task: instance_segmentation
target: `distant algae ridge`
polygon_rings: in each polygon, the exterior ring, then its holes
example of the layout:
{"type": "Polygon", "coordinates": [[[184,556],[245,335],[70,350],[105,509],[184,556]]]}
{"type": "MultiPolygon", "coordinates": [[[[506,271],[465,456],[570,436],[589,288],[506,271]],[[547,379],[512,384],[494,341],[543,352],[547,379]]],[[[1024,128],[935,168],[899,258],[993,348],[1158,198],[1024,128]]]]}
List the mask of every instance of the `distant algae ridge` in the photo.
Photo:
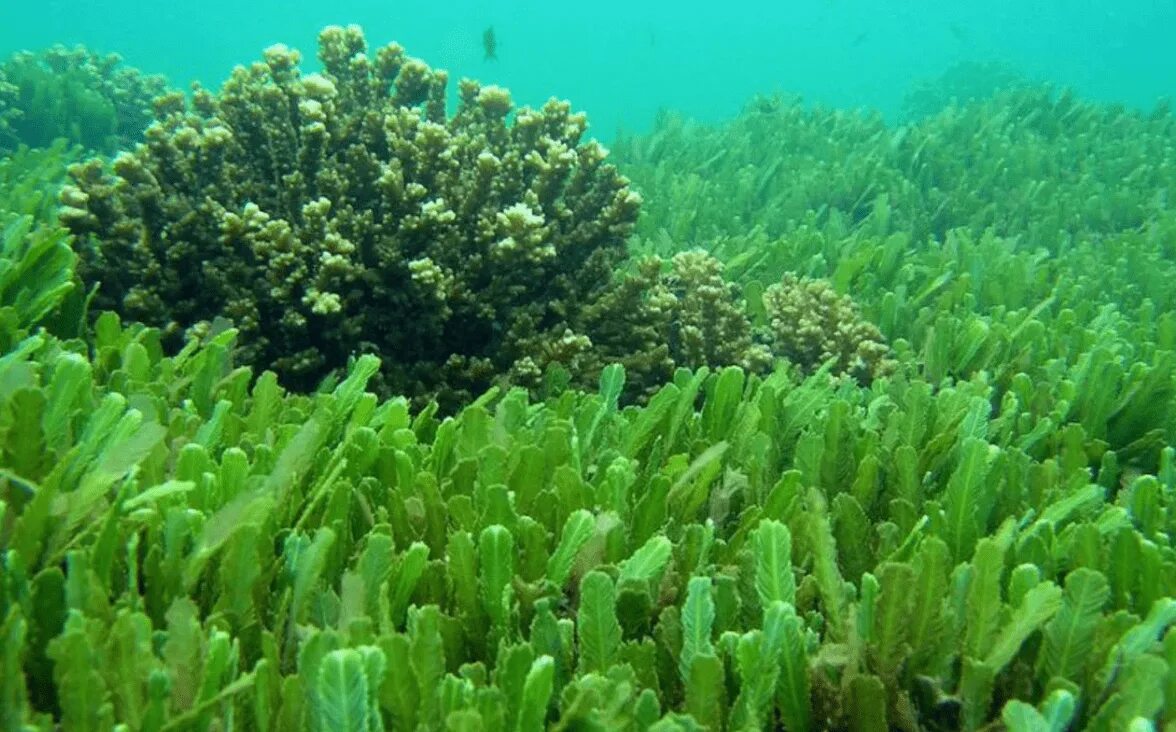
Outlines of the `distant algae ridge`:
{"type": "Polygon", "coordinates": [[[359,353],[375,353],[384,363],[376,390],[459,405],[501,379],[535,388],[554,364],[568,370],[579,384],[593,383],[605,363],[619,359],[631,368],[630,396],[641,397],[669,379],[677,366],[737,365],[761,372],[770,367],[772,334],[753,330],[739,293],[722,279],[719,261],[697,253],[677,256],[664,273],[661,259],[644,262],[636,275],[616,277],[642,201],[595,140],[583,141],[586,118],[554,98],[540,109],[514,108],[507,90],[462,80],[458,110],[449,118],[445,106],[447,76],[390,44],[370,54],[360,28],[327,27],[318,38],[322,74],[301,74],[299,53],[279,44],[265,51],[264,61],[236,69],[218,94],[197,87],[190,105],[179,92],[159,98],[145,144],[109,163],[97,158],[71,168],[72,185],[63,190],[61,220],[77,237],[80,279],[98,288],[94,310],[110,309],[163,330],[173,340],[207,331],[221,317],[239,327],[242,362],[274,371],[289,388],[311,389],[359,353]]]}
{"type": "Polygon", "coordinates": [[[152,99],[169,91],[163,76],[145,74],[124,64],[118,54],[98,54],[82,46],[56,45],[39,52],[21,51],[0,64],[0,153],[11,152],[22,146],[45,147],[62,138],[92,151],[110,154],[120,149],[128,149],[140,140],[144,130],[151,121],[152,99]]]}

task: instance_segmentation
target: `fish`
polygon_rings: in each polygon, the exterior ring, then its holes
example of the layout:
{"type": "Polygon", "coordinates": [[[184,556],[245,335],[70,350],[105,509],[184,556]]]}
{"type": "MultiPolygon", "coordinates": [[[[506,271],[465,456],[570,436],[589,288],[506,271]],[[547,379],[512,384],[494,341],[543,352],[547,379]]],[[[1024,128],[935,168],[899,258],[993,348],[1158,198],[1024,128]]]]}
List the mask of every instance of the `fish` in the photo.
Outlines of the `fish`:
{"type": "Polygon", "coordinates": [[[484,31],[482,37],[484,52],[484,60],[497,60],[496,51],[497,44],[495,32],[493,26],[488,26],[484,31]]]}

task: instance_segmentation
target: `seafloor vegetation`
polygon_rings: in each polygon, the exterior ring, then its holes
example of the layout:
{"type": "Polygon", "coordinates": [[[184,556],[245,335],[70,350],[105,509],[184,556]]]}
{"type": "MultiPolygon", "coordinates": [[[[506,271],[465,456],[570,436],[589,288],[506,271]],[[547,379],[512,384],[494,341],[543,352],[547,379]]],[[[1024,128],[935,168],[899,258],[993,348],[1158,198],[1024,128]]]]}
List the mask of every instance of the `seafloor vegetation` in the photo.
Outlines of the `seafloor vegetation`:
{"type": "Polygon", "coordinates": [[[493,730],[1173,730],[1176,726],[1176,224],[1176,122],[1165,108],[1145,115],[1026,83],[934,110],[935,90],[922,88],[911,123],[897,128],[870,114],[813,108],[782,98],[755,99],[735,121],[708,128],[666,114],[651,134],[619,140],[612,155],[583,137],[585,120],[561,103],[515,110],[505,90],[462,82],[457,111],[445,112],[445,76],[392,45],[367,54],[358,30],[330,28],[320,38],[321,75],[301,74],[297,53],[276,46],[217,90],[159,97],[142,144],[112,158],[77,137],[0,158],[0,724],[4,729],[493,730]]]}
{"type": "Polygon", "coordinates": [[[19,52],[0,64],[0,153],[11,152],[20,146],[47,146],[60,138],[96,151],[111,153],[134,146],[151,120],[152,99],[168,90],[163,77],[143,75],[136,69],[123,65],[117,54],[98,55],[82,47],[55,46],[38,53],[19,52]]]}

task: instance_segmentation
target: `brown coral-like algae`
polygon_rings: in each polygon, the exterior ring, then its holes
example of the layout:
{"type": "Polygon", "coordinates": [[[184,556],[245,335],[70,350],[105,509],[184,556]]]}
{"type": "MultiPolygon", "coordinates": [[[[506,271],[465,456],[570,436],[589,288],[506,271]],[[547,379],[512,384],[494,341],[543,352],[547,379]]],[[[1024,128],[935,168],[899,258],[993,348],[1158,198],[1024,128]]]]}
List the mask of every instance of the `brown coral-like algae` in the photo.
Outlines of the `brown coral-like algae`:
{"type": "Polygon", "coordinates": [[[667,381],[677,367],[697,368],[737,365],[754,372],[764,372],[773,362],[767,347],[754,341],[752,326],[737,287],[722,277],[723,263],[703,251],[693,250],[676,254],[668,263],[657,257],[647,257],[638,262],[635,270],[619,280],[609,292],[584,311],[584,330],[591,336],[598,358],[623,364],[628,376],[626,397],[643,399],[667,381]]]}
{"type": "Polygon", "coordinates": [[[813,372],[833,358],[832,374],[850,376],[864,383],[890,372],[895,366],[880,331],[861,317],[851,299],[837,294],[828,282],[787,276],[764,291],[762,306],[768,323],[758,328],[753,325],[747,304],[736,286],[724,278],[722,262],[702,250],[677,253],[669,260],[646,256],[608,292],[584,311],[583,330],[590,335],[598,358],[623,363],[629,376],[627,396],[641,399],[670,379],[676,368],[739,366],[752,373],[768,372],[777,358],[785,358],[803,372],[813,372]]]}
{"type": "Polygon", "coordinates": [[[178,334],[198,323],[225,315],[241,329],[242,356],[250,365],[273,369],[291,387],[308,388],[360,350],[383,357],[383,388],[405,394],[464,398],[489,384],[494,375],[532,368],[541,354],[573,351],[585,339],[573,332],[581,310],[607,289],[641,203],[595,141],[584,141],[586,119],[561,101],[515,110],[506,90],[462,80],[456,114],[445,113],[446,75],[390,44],[370,54],[359,28],[328,27],[318,38],[322,74],[301,74],[299,53],[279,45],[265,51],[264,61],[236,69],[218,94],[197,88],[190,105],[178,94],[159,99],[145,145],[107,165],[94,159],[71,170],[74,185],[64,190],[62,222],[79,238],[81,278],[102,284],[95,303],[178,334]]]}
{"type": "Polygon", "coordinates": [[[848,296],[839,295],[828,281],[804,278],[788,273],[764,292],[764,303],[768,316],[772,352],[796,364],[806,371],[811,371],[834,359],[832,373],[850,375],[860,382],[867,383],[892,371],[896,365],[882,335],[876,326],[862,318],[852,300],[848,296]]]}
{"type": "Polygon", "coordinates": [[[766,347],[753,341],[752,327],[737,286],[723,278],[723,264],[716,258],[699,249],[676,254],[671,261],[671,271],[666,284],[679,303],[673,338],[678,359],[682,364],[716,366],[738,365],[751,371],[765,371],[771,364],[771,355],[766,347]]]}

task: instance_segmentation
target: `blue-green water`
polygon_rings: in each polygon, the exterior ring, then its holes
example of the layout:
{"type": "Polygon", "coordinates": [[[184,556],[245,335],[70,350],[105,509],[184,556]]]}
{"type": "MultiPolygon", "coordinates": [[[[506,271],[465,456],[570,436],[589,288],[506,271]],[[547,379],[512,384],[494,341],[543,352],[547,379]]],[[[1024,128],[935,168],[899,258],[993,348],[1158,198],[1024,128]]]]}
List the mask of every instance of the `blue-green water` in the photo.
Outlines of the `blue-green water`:
{"type": "Polygon", "coordinates": [[[127,0],[81,3],[70,0],[10,1],[0,4],[0,54],[58,43],[83,43],[99,51],[117,51],[134,67],[166,74],[174,85],[185,86],[195,78],[215,88],[235,64],[252,61],[270,44],[282,41],[312,56],[316,32],[326,24],[361,23],[372,45],[395,40],[434,67],[510,88],[519,103],[538,103],[554,95],[589,113],[595,135],[609,140],[617,128],[644,130],[658,109],[667,106],[708,121],[731,116],[752,94],[782,91],[839,107],[871,106],[893,116],[910,85],[966,60],[1001,61],[1033,78],[1075,88],[1085,98],[1146,107],[1176,92],[1176,48],[1169,36],[1176,23],[1176,4],[1170,0],[1062,0],[975,2],[928,0],[815,0],[811,2],[627,2],[611,0],[572,4],[530,0],[453,0],[431,3],[399,3],[388,0],[159,2],[127,0]],[[484,60],[481,34],[492,25],[498,40],[498,60],[484,60]]]}

